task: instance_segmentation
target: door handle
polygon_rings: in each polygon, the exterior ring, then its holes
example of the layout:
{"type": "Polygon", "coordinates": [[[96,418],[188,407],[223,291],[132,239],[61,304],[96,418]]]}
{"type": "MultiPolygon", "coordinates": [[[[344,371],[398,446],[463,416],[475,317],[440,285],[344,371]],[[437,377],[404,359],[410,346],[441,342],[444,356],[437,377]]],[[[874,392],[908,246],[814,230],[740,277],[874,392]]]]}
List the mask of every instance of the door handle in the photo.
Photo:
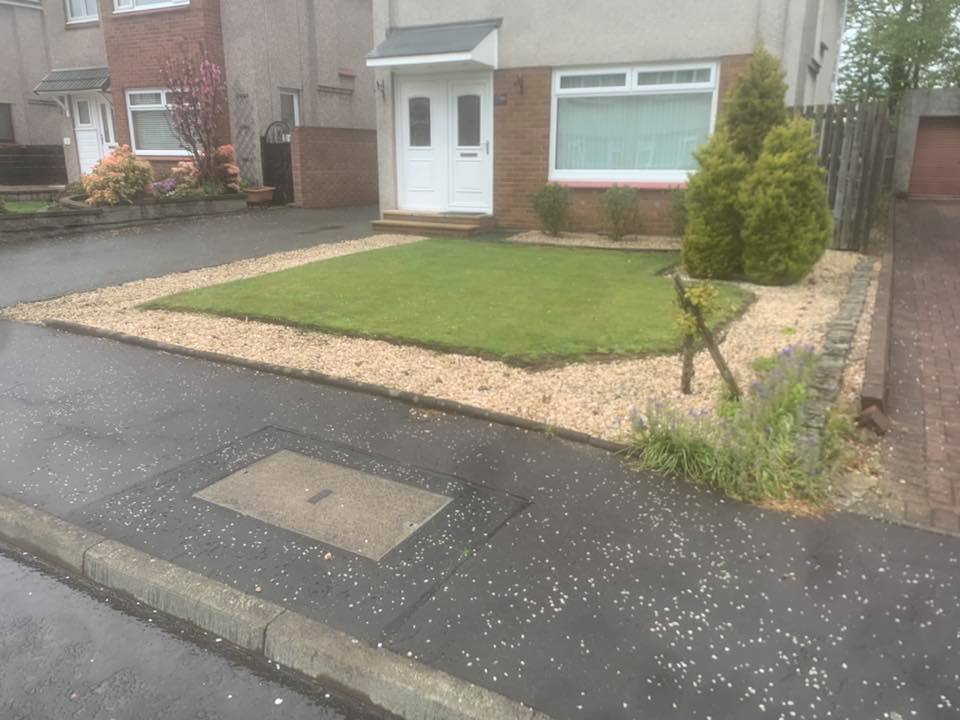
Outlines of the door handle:
{"type": "Polygon", "coordinates": [[[490,153],[490,142],[489,140],[485,142],[485,150],[487,155],[491,154],[490,153]]]}

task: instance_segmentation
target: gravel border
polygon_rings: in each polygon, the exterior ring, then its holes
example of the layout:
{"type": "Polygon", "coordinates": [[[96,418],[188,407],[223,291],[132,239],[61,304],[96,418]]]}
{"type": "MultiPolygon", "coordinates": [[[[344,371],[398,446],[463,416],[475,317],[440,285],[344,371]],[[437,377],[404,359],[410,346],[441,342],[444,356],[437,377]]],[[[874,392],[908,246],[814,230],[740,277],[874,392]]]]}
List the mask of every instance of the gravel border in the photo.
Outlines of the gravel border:
{"type": "MultiPolygon", "coordinates": [[[[613,442],[625,440],[631,432],[630,414],[651,401],[666,402],[683,410],[714,406],[722,384],[707,353],[697,355],[694,394],[686,397],[679,392],[680,360],[676,355],[598,362],[587,362],[540,370],[514,367],[495,361],[360,338],[351,338],[238,319],[138,309],[138,305],[161,296],[334,257],[421,240],[417,237],[381,235],[358,240],[304,249],[161,277],[5,309],[0,314],[10,319],[38,323],[57,320],[198,351],[309,372],[325,377],[448,402],[534,423],[539,428],[560,428],[613,442]]],[[[725,330],[723,349],[731,368],[746,382],[753,377],[752,362],[757,356],[772,355],[788,344],[823,345],[829,319],[836,314],[860,255],[829,251],[807,279],[788,288],[742,285],[756,297],[746,312],[725,330]]]]}

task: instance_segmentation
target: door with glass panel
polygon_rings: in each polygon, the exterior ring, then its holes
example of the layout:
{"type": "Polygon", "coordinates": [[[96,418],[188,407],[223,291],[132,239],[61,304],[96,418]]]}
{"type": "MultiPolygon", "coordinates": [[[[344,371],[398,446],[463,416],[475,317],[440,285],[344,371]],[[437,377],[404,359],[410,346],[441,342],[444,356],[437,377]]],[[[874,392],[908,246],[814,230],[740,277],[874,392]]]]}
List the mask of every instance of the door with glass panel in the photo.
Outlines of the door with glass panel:
{"type": "Polygon", "coordinates": [[[448,167],[446,162],[448,147],[446,82],[440,80],[423,78],[403,78],[398,81],[399,87],[397,109],[398,189],[400,209],[423,211],[444,211],[447,204],[448,167]]]}
{"type": "Polygon", "coordinates": [[[450,82],[449,103],[451,142],[451,161],[449,199],[449,209],[482,212],[490,212],[492,204],[492,158],[490,142],[491,138],[490,85],[489,79],[465,82],[456,81],[450,82]]]}
{"type": "Polygon", "coordinates": [[[77,95],[73,101],[74,126],[80,170],[82,174],[88,174],[102,158],[106,156],[115,144],[112,109],[109,103],[98,95],[77,95]]]}

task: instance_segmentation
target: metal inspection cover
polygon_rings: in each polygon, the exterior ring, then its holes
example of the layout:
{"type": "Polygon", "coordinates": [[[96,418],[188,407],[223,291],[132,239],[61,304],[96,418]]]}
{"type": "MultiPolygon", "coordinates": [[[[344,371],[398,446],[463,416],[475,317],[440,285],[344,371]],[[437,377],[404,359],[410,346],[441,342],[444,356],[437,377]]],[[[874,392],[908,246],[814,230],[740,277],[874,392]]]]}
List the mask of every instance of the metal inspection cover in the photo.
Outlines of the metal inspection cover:
{"type": "Polygon", "coordinates": [[[447,506],[452,498],[413,486],[283,449],[260,460],[195,493],[195,497],[272,525],[283,528],[379,562],[385,556],[447,506]]]}

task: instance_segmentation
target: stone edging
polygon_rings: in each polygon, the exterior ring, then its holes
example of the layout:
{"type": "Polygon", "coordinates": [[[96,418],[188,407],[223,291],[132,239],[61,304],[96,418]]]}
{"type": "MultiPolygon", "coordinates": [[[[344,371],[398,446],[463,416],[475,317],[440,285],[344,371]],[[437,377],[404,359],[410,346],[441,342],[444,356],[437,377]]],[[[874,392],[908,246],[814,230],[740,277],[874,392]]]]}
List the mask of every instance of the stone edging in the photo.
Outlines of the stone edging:
{"type": "Polygon", "coordinates": [[[548,716],[496,693],[384,649],[374,648],[362,641],[309,618],[80,527],[12,499],[0,495],[0,539],[20,549],[38,554],[107,588],[124,593],[167,614],[189,622],[232,643],[316,679],[331,682],[406,720],[551,720],[548,716]]]}
{"type": "Polygon", "coordinates": [[[615,453],[622,452],[628,449],[628,445],[599,438],[579,431],[560,427],[447,399],[399,390],[376,384],[357,381],[314,371],[261,362],[232,355],[200,350],[73,322],[58,320],[44,320],[43,326],[76,334],[108,339],[153,350],[251,369],[257,371],[373,395],[399,401],[420,408],[471,417],[497,424],[549,435],[615,453]]]}
{"type": "Polygon", "coordinates": [[[887,389],[892,316],[894,255],[892,250],[884,253],[879,277],[875,310],[871,322],[871,334],[866,357],[864,378],[860,399],[861,423],[882,434],[889,428],[889,421],[886,414],[887,389]]]}
{"type": "Polygon", "coordinates": [[[825,343],[815,362],[807,400],[803,412],[804,439],[809,444],[811,453],[818,457],[821,440],[830,411],[840,392],[845,367],[866,302],[868,292],[872,283],[874,259],[868,257],[860,260],[854,271],[847,293],[841,303],[837,314],[828,326],[825,343]]]}
{"type": "Polygon", "coordinates": [[[893,311],[893,291],[896,235],[897,231],[897,201],[891,201],[886,226],[886,251],[883,255],[875,308],[871,326],[871,334],[867,350],[864,377],[860,400],[860,424],[880,434],[885,434],[890,426],[886,404],[888,392],[888,377],[893,311]]]}

